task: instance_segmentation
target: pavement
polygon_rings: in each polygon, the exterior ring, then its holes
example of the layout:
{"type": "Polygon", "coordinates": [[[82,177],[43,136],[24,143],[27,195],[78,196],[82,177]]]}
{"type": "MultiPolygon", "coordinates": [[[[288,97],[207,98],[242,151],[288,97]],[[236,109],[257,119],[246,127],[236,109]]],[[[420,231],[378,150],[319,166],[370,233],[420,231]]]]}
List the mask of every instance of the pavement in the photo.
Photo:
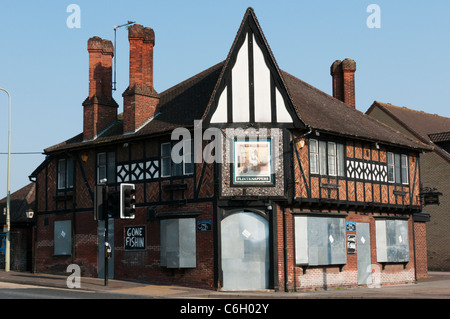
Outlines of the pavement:
{"type": "MultiPolygon", "coordinates": [[[[138,282],[109,279],[106,286],[104,279],[83,277],[80,278],[80,286],[71,289],[107,293],[118,293],[131,299],[135,296],[164,299],[283,299],[450,299],[450,272],[429,272],[429,278],[420,279],[415,283],[388,285],[377,288],[358,287],[354,288],[342,288],[314,291],[286,292],[269,290],[259,291],[219,291],[186,287],[165,285],[157,285],[138,282]]],[[[46,287],[70,289],[68,285],[68,276],[38,273],[21,272],[0,270],[0,282],[46,287]]],[[[69,280],[72,284],[77,283],[69,280]]]]}

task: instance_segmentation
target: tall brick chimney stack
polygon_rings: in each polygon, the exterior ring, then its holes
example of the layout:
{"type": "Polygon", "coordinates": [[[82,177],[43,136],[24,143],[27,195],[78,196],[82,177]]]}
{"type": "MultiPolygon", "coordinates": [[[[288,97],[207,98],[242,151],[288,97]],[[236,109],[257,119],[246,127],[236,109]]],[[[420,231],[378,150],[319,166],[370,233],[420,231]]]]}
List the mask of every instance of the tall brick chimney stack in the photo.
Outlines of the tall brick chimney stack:
{"type": "Polygon", "coordinates": [[[337,60],[331,65],[330,72],[332,77],[333,89],[333,97],[334,97],[355,108],[356,107],[355,96],[355,80],[356,62],[353,60],[348,58],[343,61],[337,60]]]}
{"type": "Polygon", "coordinates": [[[156,108],[159,102],[159,96],[153,87],[153,49],[155,41],[154,31],[150,28],[145,28],[141,25],[135,24],[128,29],[128,35],[130,46],[129,77],[129,86],[123,94],[124,100],[124,111],[123,115],[124,129],[124,133],[136,131],[140,127],[155,114],[156,108]]]}
{"type": "Polygon", "coordinates": [[[114,49],[111,41],[97,37],[93,37],[88,40],[87,44],[89,55],[89,95],[83,103],[84,110],[83,115],[83,140],[89,140],[93,139],[117,119],[117,111],[118,105],[112,97],[112,61],[114,49]]]}

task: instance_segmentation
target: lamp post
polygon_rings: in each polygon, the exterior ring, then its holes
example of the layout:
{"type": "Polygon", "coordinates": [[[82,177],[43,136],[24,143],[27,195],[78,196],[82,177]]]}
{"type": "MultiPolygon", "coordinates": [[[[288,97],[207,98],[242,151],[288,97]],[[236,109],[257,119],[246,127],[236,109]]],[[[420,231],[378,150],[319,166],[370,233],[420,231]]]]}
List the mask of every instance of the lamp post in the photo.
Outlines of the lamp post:
{"type": "Polygon", "coordinates": [[[9,102],[9,107],[8,138],[8,151],[7,174],[7,198],[6,215],[7,231],[6,236],[5,259],[5,270],[7,273],[10,269],[10,157],[11,153],[10,149],[11,139],[11,97],[8,91],[2,88],[0,88],[3,91],[7,93],[9,102]]]}

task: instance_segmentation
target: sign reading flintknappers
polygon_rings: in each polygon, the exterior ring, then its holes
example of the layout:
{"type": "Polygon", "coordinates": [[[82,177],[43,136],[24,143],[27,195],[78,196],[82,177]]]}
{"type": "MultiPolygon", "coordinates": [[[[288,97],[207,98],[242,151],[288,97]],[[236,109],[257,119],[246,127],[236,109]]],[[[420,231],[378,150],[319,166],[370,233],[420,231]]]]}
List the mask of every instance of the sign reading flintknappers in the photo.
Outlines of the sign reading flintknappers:
{"type": "Polygon", "coordinates": [[[234,143],[233,184],[273,184],[272,174],[271,147],[271,140],[261,141],[242,141],[236,140],[234,143]]]}
{"type": "Polygon", "coordinates": [[[133,226],[131,227],[125,227],[124,239],[125,245],[125,250],[144,250],[146,247],[145,232],[146,234],[145,227],[146,226],[133,226]]]}

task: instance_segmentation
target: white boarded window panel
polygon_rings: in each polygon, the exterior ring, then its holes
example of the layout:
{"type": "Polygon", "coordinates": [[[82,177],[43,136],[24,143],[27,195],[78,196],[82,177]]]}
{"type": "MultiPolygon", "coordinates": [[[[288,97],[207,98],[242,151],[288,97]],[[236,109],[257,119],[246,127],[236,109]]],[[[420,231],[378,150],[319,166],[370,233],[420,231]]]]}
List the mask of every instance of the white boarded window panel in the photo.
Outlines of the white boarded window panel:
{"type": "Polygon", "coordinates": [[[218,105],[216,110],[211,119],[211,123],[226,123],[227,121],[227,87],[225,87],[219,98],[218,105]]]}
{"type": "Polygon", "coordinates": [[[384,220],[376,220],[375,222],[376,236],[376,243],[377,261],[380,262],[386,262],[388,261],[387,254],[386,231],[386,221],[384,220]]]}
{"type": "Polygon", "coordinates": [[[295,222],[295,256],[296,264],[299,265],[304,264],[308,264],[309,261],[308,256],[308,225],[306,216],[296,216],[294,220],[295,222]]]}
{"type": "Polygon", "coordinates": [[[255,122],[271,122],[271,108],[270,71],[266,64],[262,51],[253,38],[254,73],[254,94],[255,106],[255,122]]]}
{"type": "Polygon", "coordinates": [[[276,89],[276,106],[277,122],[280,123],[292,123],[292,119],[290,115],[287,110],[284,100],[281,94],[278,89],[277,87],[276,89]]]}
{"type": "Polygon", "coordinates": [[[239,51],[237,57],[236,62],[232,70],[232,87],[233,109],[232,113],[233,115],[233,122],[249,122],[249,78],[248,69],[249,71],[248,62],[248,34],[245,40],[239,51]]]}

